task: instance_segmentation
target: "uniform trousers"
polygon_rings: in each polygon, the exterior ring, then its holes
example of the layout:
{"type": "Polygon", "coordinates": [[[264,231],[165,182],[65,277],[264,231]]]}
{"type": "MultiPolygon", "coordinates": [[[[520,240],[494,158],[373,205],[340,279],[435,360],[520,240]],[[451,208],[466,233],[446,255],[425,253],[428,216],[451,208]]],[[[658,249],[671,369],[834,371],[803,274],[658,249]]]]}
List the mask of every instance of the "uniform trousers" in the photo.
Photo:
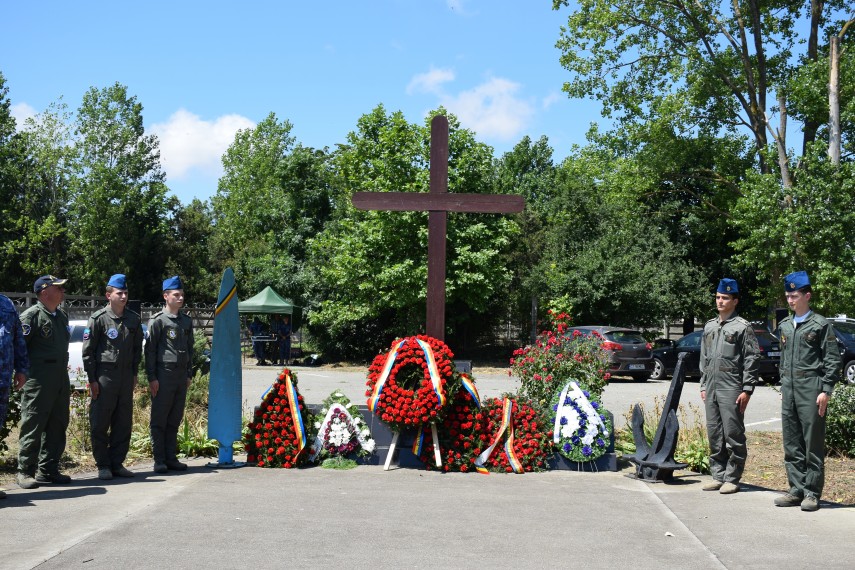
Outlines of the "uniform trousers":
{"type": "Polygon", "coordinates": [[[722,390],[717,388],[713,391],[707,390],[704,404],[706,413],[708,438],[710,446],[710,471],[713,478],[718,481],[733,483],[738,483],[742,475],[747,457],[747,447],[744,424],[744,414],[740,413],[736,400],[743,390],[722,390]]]}

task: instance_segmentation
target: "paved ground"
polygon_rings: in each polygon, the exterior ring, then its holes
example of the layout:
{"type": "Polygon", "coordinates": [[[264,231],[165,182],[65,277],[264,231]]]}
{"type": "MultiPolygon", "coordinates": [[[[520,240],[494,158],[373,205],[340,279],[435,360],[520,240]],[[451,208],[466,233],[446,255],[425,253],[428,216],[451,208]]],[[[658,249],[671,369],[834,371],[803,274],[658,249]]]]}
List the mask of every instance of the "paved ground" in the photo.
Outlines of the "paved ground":
{"type": "MultiPolygon", "coordinates": [[[[519,475],[442,474],[413,469],[382,470],[380,466],[362,466],[350,471],[330,471],[315,467],[297,470],[214,469],[198,458],[187,473],[156,475],[149,464],[138,465],[136,479],[101,482],[92,474],[81,475],[68,486],[47,486],[30,491],[14,488],[0,504],[0,568],[195,568],[202,567],[313,568],[340,565],[362,568],[549,568],[553,567],[636,568],[851,568],[855,559],[855,508],[825,504],[816,514],[772,506],[776,493],[754,486],[729,496],[699,490],[708,477],[688,475],[669,485],[640,482],[617,473],[577,473],[565,471],[519,475]]],[[[318,402],[336,388],[361,402],[363,373],[300,369],[300,390],[310,403],[318,402]]],[[[667,383],[613,384],[606,389],[606,405],[617,409],[618,395],[641,388],[651,399],[667,390],[667,383]]],[[[276,373],[271,368],[245,371],[245,398],[261,393],[276,373]]],[[[478,382],[483,395],[492,396],[510,389],[507,378],[482,376],[478,382]]],[[[759,393],[751,404],[761,409],[759,393]]]]}

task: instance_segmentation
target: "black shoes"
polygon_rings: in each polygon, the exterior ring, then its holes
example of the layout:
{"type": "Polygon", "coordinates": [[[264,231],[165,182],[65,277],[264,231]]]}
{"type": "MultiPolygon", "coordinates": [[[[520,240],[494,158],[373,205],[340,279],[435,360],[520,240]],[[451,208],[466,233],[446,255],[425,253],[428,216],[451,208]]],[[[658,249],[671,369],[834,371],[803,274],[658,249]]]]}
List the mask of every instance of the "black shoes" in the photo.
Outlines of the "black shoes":
{"type": "Polygon", "coordinates": [[[35,481],[39,483],[43,483],[66,484],[71,481],[71,477],[67,475],[58,472],[53,474],[45,474],[40,472],[35,475],[35,481]]]}

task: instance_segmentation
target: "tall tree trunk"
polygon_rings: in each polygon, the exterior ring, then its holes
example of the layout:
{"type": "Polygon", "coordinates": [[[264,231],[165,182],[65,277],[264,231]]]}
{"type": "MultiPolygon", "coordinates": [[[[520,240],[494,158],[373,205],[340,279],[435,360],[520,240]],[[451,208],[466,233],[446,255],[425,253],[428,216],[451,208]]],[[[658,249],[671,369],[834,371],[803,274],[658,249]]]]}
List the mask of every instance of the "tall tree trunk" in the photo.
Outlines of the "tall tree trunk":
{"type": "MultiPolygon", "coordinates": [[[[824,2],[823,0],[811,0],[811,11],[810,32],[808,41],[807,56],[809,61],[814,62],[818,61],[818,40],[819,28],[824,2]]],[[[819,121],[809,118],[804,123],[803,134],[804,132],[802,156],[806,155],[808,147],[815,140],[817,131],[820,125],[819,121]]]]}
{"type": "Polygon", "coordinates": [[[832,164],[836,166],[840,164],[841,142],[839,98],[839,38],[836,34],[832,34],[829,41],[830,74],[829,75],[829,90],[830,126],[828,155],[832,164]]]}

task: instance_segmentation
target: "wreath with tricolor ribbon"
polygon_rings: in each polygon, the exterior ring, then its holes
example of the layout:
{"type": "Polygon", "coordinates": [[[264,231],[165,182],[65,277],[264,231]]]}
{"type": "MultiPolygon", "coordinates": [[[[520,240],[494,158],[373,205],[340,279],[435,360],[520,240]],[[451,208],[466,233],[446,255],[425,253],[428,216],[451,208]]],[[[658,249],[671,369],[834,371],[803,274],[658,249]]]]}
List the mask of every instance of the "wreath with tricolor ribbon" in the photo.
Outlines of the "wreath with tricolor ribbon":
{"type": "Polygon", "coordinates": [[[389,351],[376,356],[368,370],[367,388],[368,408],[394,431],[417,430],[426,425],[440,424],[447,409],[446,403],[455,396],[460,384],[455,381],[453,354],[445,343],[435,338],[423,335],[400,338],[393,342],[389,351]]]}
{"type": "Polygon", "coordinates": [[[490,471],[520,473],[548,469],[547,463],[552,453],[551,431],[544,415],[536,408],[524,401],[508,397],[489,399],[482,405],[480,412],[481,417],[480,428],[482,434],[489,434],[489,445],[475,458],[474,465],[477,471],[485,474],[490,471]]]}
{"type": "Polygon", "coordinates": [[[276,467],[291,468],[302,464],[307,460],[308,442],[307,426],[314,424],[314,418],[297,389],[297,375],[284,368],[275,382],[265,393],[260,404],[255,410],[253,419],[248,425],[248,430],[244,440],[248,464],[263,467],[276,467]]]}
{"type": "MultiPolygon", "coordinates": [[[[467,374],[460,374],[461,388],[448,405],[448,411],[442,423],[437,426],[442,460],[442,470],[466,472],[474,470],[475,456],[486,446],[487,435],[480,432],[480,423],[482,419],[480,412],[481,402],[474,379],[467,374]]],[[[427,469],[434,469],[434,445],[425,426],[420,431],[413,444],[413,453],[423,461],[427,469]]]]}

